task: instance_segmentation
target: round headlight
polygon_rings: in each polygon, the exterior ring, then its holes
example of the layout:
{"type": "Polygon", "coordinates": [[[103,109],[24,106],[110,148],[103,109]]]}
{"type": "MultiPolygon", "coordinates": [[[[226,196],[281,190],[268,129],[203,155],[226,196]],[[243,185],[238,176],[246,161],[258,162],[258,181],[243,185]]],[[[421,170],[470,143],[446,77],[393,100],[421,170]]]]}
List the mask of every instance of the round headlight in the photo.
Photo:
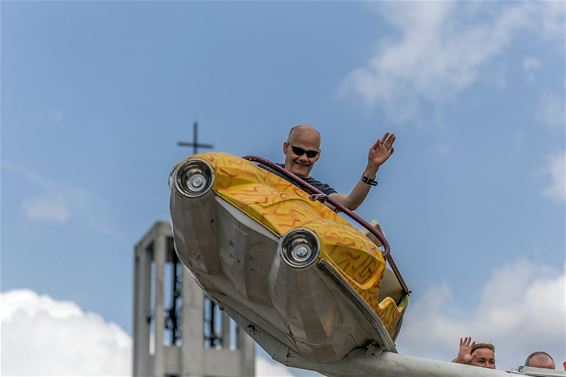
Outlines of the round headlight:
{"type": "Polygon", "coordinates": [[[193,159],[179,165],[174,172],[174,182],[176,190],[182,195],[191,198],[196,198],[201,196],[208,192],[212,186],[214,172],[208,163],[202,160],[193,159]]]}
{"type": "Polygon", "coordinates": [[[278,249],[282,258],[290,267],[297,268],[304,268],[309,266],[315,262],[319,254],[320,250],[319,241],[315,233],[307,229],[301,228],[297,228],[284,235],[279,242],[278,249]]]}

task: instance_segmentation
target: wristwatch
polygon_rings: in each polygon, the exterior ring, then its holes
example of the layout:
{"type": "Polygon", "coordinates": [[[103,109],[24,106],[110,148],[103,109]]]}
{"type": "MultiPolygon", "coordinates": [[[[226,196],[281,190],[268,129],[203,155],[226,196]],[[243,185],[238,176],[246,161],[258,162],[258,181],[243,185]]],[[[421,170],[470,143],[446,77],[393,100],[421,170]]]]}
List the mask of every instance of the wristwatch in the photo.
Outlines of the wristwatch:
{"type": "Polygon", "coordinates": [[[361,180],[365,183],[372,186],[377,186],[378,182],[374,178],[370,178],[364,175],[362,175],[361,180]]]}

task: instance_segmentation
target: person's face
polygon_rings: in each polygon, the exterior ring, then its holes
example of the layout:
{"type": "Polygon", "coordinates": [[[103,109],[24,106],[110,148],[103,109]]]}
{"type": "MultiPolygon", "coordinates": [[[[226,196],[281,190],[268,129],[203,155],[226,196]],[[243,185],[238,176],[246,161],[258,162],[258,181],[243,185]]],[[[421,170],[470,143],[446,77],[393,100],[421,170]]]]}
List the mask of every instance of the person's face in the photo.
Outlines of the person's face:
{"type": "Polygon", "coordinates": [[[472,354],[472,359],[470,365],[491,369],[495,369],[495,357],[494,353],[491,349],[487,348],[477,348],[472,354]]]}
{"type": "Polygon", "coordinates": [[[284,143],[283,148],[285,156],[285,168],[289,171],[302,178],[307,178],[315,163],[320,158],[320,136],[315,130],[308,128],[297,128],[291,134],[288,141],[284,143]],[[315,157],[308,157],[309,154],[313,154],[317,152],[315,157]]]}
{"type": "Polygon", "coordinates": [[[539,368],[550,369],[555,369],[555,364],[553,360],[547,356],[542,354],[540,354],[533,356],[529,361],[529,362],[527,366],[539,368]]]}

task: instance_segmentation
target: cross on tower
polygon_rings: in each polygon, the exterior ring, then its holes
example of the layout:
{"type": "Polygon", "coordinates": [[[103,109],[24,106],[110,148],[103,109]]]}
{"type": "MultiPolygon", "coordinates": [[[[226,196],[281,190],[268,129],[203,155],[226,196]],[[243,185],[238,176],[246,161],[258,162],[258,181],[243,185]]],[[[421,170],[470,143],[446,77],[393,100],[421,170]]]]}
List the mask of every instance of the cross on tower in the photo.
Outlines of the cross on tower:
{"type": "Polygon", "coordinates": [[[177,142],[178,147],[179,146],[186,147],[193,147],[193,154],[197,154],[198,152],[198,148],[212,149],[214,145],[208,144],[199,144],[198,141],[198,122],[195,121],[193,124],[193,142],[177,142]]]}
{"type": "MultiPolygon", "coordinates": [[[[178,320],[178,313],[180,306],[177,302],[181,295],[180,288],[181,288],[180,275],[182,267],[176,255],[174,255],[173,282],[173,296],[172,305],[168,312],[168,317],[166,320],[167,328],[171,330],[173,340],[176,341],[180,334],[178,320]]],[[[205,309],[208,313],[208,316],[205,316],[205,332],[204,336],[208,346],[212,348],[218,346],[222,346],[225,341],[215,330],[217,313],[221,315],[219,309],[214,302],[207,297],[205,300],[205,309]]],[[[184,147],[193,147],[193,154],[197,154],[199,148],[212,149],[214,145],[208,144],[200,144],[198,141],[198,122],[193,122],[193,142],[178,142],[177,145],[184,147]]]]}

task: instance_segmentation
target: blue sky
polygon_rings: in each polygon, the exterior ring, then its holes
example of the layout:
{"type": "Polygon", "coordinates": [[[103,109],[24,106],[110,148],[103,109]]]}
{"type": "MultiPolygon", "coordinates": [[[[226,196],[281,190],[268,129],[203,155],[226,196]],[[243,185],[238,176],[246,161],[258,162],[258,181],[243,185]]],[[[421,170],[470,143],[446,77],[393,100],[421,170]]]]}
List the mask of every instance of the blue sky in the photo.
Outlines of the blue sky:
{"type": "Polygon", "coordinates": [[[564,268],[565,264],[565,35],[563,2],[307,2],[1,2],[1,30],[1,292],[24,288],[59,301],[68,301],[132,334],[132,246],[156,220],[168,220],[167,176],[172,165],[192,151],[175,146],[178,140],[191,141],[193,120],[200,123],[200,140],[235,155],[255,154],[277,161],[282,159],[281,145],[290,127],[301,122],[315,125],[322,133],[322,156],[312,174],[343,192],[349,191],[363,170],[369,146],[388,129],[397,135],[395,154],[378,173],[379,183],[357,213],[381,221],[397,262],[414,294],[398,346],[402,352],[429,357],[448,358],[457,352],[458,337],[468,335],[497,343],[501,368],[517,366],[532,348],[550,350],[558,360],[566,359],[564,268]],[[524,330],[527,341],[518,343],[511,334],[524,330]]]}

